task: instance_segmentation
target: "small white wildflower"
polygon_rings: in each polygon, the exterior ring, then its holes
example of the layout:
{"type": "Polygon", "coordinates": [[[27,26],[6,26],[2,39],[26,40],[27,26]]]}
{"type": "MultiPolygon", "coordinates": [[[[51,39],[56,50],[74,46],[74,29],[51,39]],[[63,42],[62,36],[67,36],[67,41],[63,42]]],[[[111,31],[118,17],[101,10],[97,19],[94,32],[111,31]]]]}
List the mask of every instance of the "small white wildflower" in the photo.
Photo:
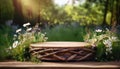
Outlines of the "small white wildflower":
{"type": "Polygon", "coordinates": [[[45,32],[44,34],[46,35],[48,33],[45,32]]]}
{"type": "Polygon", "coordinates": [[[109,52],[109,50],[110,49],[106,48],[106,52],[109,52]]]}
{"type": "Polygon", "coordinates": [[[28,28],[27,31],[31,31],[32,29],[33,28],[28,28]]]}
{"type": "Polygon", "coordinates": [[[112,46],[112,42],[109,40],[104,40],[103,43],[104,45],[105,43],[106,47],[111,47],[112,46]]]}
{"type": "Polygon", "coordinates": [[[103,43],[104,44],[106,45],[107,44],[107,40],[104,40],[103,43]]]}
{"type": "Polygon", "coordinates": [[[13,46],[11,47],[16,48],[18,44],[18,41],[14,41],[13,46]]]}
{"type": "Polygon", "coordinates": [[[97,29],[94,31],[98,32],[102,32],[102,30],[101,29],[97,29]]]}
{"type": "Polygon", "coordinates": [[[108,55],[108,52],[105,52],[106,55],[108,55]]]}
{"type": "Polygon", "coordinates": [[[103,44],[105,44],[106,48],[106,55],[108,55],[108,53],[112,53],[112,44],[111,40],[107,39],[109,40],[105,40],[104,39],[103,44]]]}
{"type": "Polygon", "coordinates": [[[105,40],[102,42],[106,45],[112,41],[109,40],[105,40]]]}
{"type": "Polygon", "coordinates": [[[112,48],[106,48],[106,52],[108,53],[112,53],[112,48]]]}
{"type": "Polygon", "coordinates": [[[112,46],[112,42],[110,40],[108,43],[109,48],[110,47],[112,46]]]}
{"type": "Polygon", "coordinates": [[[15,35],[14,33],[14,37],[17,37],[16,33],[15,35]]]}
{"type": "Polygon", "coordinates": [[[93,39],[95,43],[97,40],[97,39],[93,39]]]}
{"type": "Polygon", "coordinates": [[[112,47],[109,47],[109,50],[112,50],[112,47]]]}
{"type": "Polygon", "coordinates": [[[45,40],[49,39],[47,38],[49,37],[45,37],[45,40]]]}
{"type": "Polygon", "coordinates": [[[41,34],[42,37],[46,36],[44,35],[46,34],[41,34]]]}
{"type": "Polygon", "coordinates": [[[106,28],[107,31],[110,31],[108,30],[110,29],[106,28]]]}
{"type": "Polygon", "coordinates": [[[29,21],[28,23],[24,24],[23,23],[23,27],[26,27],[30,25],[29,21]]]}
{"type": "Polygon", "coordinates": [[[15,33],[19,33],[22,29],[19,29],[15,31],[17,32],[15,33]]]}
{"type": "Polygon", "coordinates": [[[112,36],[111,39],[112,41],[116,41],[117,39],[117,37],[112,36]]]}
{"type": "Polygon", "coordinates": [[[11,50],[13,48],[11,46],[7,49],[11,50]]]}

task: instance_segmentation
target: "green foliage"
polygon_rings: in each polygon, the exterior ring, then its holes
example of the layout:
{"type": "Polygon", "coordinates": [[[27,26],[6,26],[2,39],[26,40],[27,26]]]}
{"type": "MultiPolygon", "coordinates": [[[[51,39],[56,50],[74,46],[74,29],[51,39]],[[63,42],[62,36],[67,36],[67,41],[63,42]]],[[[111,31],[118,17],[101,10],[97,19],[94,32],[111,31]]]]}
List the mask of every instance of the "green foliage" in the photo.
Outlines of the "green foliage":
{"type": "Polygon", "coordinates": [[[39,63],[41,61],[37,58],[35,57],[37,56],[31,56],[31,60],[30,61],[37,63],[39,63]]]}
{"type": "MultiPolygon", "coordinates": [[[[104,8],[102,4],[99,3],[86,1],[86,3],[79,5],[76,6],[72,5],[65,5],[61,7],[56,6],[53,2],[53,0],[47,0],[49,1],[41,0],[33,0],[35,1],[31,0],[21,0],[22,9],[19,9],[23,11],[20,13],[23,13],[25,20],[29,20],[33,21],[37,19],[39,19],[36,21],[40,20],[44,22],[48,22],[50,24],[56,24],[56,23],[60,24],[67,23],[65,22],[70,23],[77,22],[81,24],[82,25],[87,25],[94,24],[98,25],[102,23],[103,17],[103,8],[104,8]],[[31,5],[32,4],[34,5],[31,5]]],[[[10,1],[5,0],[1,0],[0,3],[1,6],[0,9],[1,12],[0,13],[2,16],[0,16],[1,19],[4,20],[8,19],[12,19],[14,13],[17,13],[15,12],[14,12],[14,8],[12,8],[17,6],[13,6],[12,1],[14,0],[8,0],[10,1]]],[[[17,17],[19,17],[18,15],[17,17]]]]}
{"type": "Polygon", "coordinates": [[[0,19],[5,20],[12,19],[13,17],[14,8],[13,7],[12,0],[0,0],[0,19]]]}
{"type": "MultiPolygon", "coordinates": [[[[49,29],[47,29],[45,30],[47,34],[46,36],[49,38],[48,41],[84,41],[83,38],[84,35],[86,34],[85,29],[83,26],[75,25],[77,26],[68,25],[62,24],[64,25],[59,25],[53,28],[49,29]]],[[[73,24],[74,24],[74,23],[73,22],[73,24]]]]}
{"type": "Polygon", "coordinates": [[[81,6],[74,6],[76,7],[71,6],[67,6],[65,7],[65,11],[68,15],[68,16],[72,18],[69,20],[72,20],[76,22],[78,22],[82,25],[87,25],[94,24],[98,25],[102,23],[102,18],[103,20],[102,16],[103,16],[102,10],[98,10],[103,8],[100,8],[102,7],[96,6],[96,4],[92,5],[94,6],[90,6],[90,9],[87,9],[86,7],[79,5],[81,6]]]}
{"type": "Polygon", "coordinates": [[[88,2],[89,6],[90,7],[86,7],[87,4],[86,3],[84,4],[75,6],[71,5],[65,5],[61,7],[55,6],[51,6],[51,9],[49,6],[48,10],[41,10],[41,16],[44,20],[48,21],[48,24],[54,24],[58,23],[59,24],[70,23],[77,22],[81,24],[82,25],[88,25],[92,24],[99,25],[102,23],[103,19],[103,9],[104,9],[103,5],[92,2],[88,2]]]}
{"type": "Polygon", "coordinates": [[[120,58],[120,41],[116,41],[118,42],[114,42],[113,45],[113,51],[112,49],[113,54],[112,55],[114,60],[118,60],[119,62],[120,58]]]}
{"type": "Polygon", "coordinates": [[[118,54],[120,51],[119,52],[120,48],[119,43],[120,41],[118,37],[115,33],[113,33],[107,29],[108,30],[102,30],[98,29],[98,31],[97,29],[95,33],[94,31],[91,38],[89,37],[91,39],[85,40],[90,43],[92,44],[90,45],[96,46],[97,50],[96,51],[96,60],[99,61],[105,61],[116,60],[120,60],[120,55],[118,54]]]}
{"type": "Polygon", "coordinates": [[[97,48],[96,53],[96,58],[94,58],[98,61],[105,61],[106,56],[105,53],[106,50],[104,49],[106,49],[104,44],[101,42],[99,42],[97,47],[95,48],[97,48]]]}
{"type": "Polygon", "coordinates": [[[45,37],[46,35],[40,32],[39,32],[35,34],[34,33],[34,37],[35,37],[33,41],[33,43],[40,42],[44,42],[49,38],[45,37]]]}
{"type": "Polygon", "coordinates": [[[30,56],[29,47],[31,43],[42,42],[46,41],[47,39],[46,40],[47,36],[46,38],[44,33],[43,35],[41,32],[30,31],[33,29],[31,28],[29,28],[30,23],[25,24],[23,25],[24,27],[25,28],[21,29],[16,30],[16,33],[14,37],[14,41],[12,46],[10,47],[9,47],[11,54],[11,55],[13,58],[14,59],[20,61],[27,61],[31,59],[33,59],[31,55],[30,56]]]}
{"type": "Polygon", "coordinates": [[[54,11],[51,12],[51,11],[54,7],[53,0],[22,0],[20,1],[21,3],[22,9],[21,9],[23,14],[25,18],[26,21],[28,19],[30,21],[34,21],[35,22],[40,20],[41,21],[47,20],[45,21],[49,20],[49,15],[50,17],[52,12],[53,14],[54,11]],[[47,15],[45,14],[48,13],[47,15]]]}
{"type": "Polygon", "coordinates": [[[112,16],[111,12],[108,12],[106,16],[106,21],[109,26],[111,22],[111,16],[112,16]]]}
{"type": "Polygon", "coordinates": [[[12,40],[13,36],[12,38],[12,33],[10,32],[12,32],[11,28],[5,25],[1,25],[3,26],[0,26],[0,60],[6,59],[8,57],[9,53],[6,52],[9,50],[5,50],[12,44],[13,41],[12,40]]]}

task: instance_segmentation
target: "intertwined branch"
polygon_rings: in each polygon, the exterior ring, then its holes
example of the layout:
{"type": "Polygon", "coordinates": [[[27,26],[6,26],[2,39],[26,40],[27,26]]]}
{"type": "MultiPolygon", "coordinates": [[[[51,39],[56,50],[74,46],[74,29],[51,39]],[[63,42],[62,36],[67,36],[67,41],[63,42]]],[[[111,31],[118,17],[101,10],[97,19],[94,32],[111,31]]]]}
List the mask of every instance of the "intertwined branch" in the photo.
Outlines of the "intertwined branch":
{"type": "Polygon", "coordinates": [[[90,60],[94,55],[94,51],[91,47],[87,48],[89,47],[74,48],[40,48],[30,47],[30,53],[35,56],[37,56],[38,59],[43,60],[59,61],[75,61],[90,60]]]}

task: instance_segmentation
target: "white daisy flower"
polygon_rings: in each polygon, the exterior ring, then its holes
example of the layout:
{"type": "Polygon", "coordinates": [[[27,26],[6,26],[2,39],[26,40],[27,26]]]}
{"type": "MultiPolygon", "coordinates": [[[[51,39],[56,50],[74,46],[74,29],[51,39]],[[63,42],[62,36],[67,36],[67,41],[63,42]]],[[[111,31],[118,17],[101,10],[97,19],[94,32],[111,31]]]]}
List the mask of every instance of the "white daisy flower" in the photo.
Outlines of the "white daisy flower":
{"type": "Polygon", "coordinates": [[[26,27],[30,25],[29,21],[28,23],[24,24],[23,23],[23,27],[26,27]]]}
{"type": "Polygon", "coordinates": [[[19,29],[15,31],[17,32],[15,33],[19,33],[22,29],[19,29]]]}
{"type": "Polygon", "coordinates": [[[11,47],[16,48],[18,44],[18,41],[14,41],[13,46],[11,47]]]}
{"type": "Polygon", "coordinates": [[[25,31],[31,31],[32,29],[33,28],[29,28],[25,31]]]}
{"type": "Polygon", "coordinates": [[[98,32],[102,32],[102,30],[101,29],[97,29],[94,31],[98,32]]]}
{"type": "Polygon", "coordinates": [[[109,42],[110,44],[110,40],[105,40],[103,42],[106,46],[109,42]]]}

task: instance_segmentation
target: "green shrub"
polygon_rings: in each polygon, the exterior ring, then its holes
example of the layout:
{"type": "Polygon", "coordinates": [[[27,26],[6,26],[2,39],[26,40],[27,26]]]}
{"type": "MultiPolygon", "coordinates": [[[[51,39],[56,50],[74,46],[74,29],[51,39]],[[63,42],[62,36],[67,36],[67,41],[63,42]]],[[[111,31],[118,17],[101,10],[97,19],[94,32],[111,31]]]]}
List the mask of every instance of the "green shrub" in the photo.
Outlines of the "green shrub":
{"type": "Polygon", "coordinates": [[[22,26],[25,26],[21,29],[16,30],[16,34],[14,36],[14,41],[12,46],[8,48],[11,50],[9,50],[11,53],[12,58],[19,61],[27,61],[32,59],[33,62],[32,56],[31,56],[29,51],[29,47],[31,43],[42,42],[46,41],[47,39],[48,38],[44,36],[46,35],[40,32],[38,32],[34,31],[36,30],[32,31],[33,29],[29,27],[30,23],[27,23],[22,26]]]}
{"type": "Polygon", "coordinates": [[[107,61],[116,60],[120,60],[120,53],[119,55],[120,51],[120,48],[119,43],[120,45],[120,40],[116,34],[117,33],[114,33],[108,30],[109,29],[105,30],[102,30],[98,29],[100,30],[96,32],[95,30],[92,34],[93,35],[88,35],[90,36],[92,36],[85,40],[90,43],[91,43],[91,45],[95,46],[97,48],[96,53],[96,60],[99,61],[107,61]]]}
{"type": "Polygon", "coordinates": [[[60,25],[53,27],[55,28],[47,29],[45,30],[47,34],[46,36],[49,38],[48,41],[84,41],[84,37],[82,37],[86,34],[85,29],[83,26],[78,26],[66,25],[62,24],[64,25],[60,25]]]}
{"type": "Polygon", "coordinates": [[[12,32],[11,28],[5,25],[1,25],[3,26],[0,26],[0,60],[6,59],[8,57],[9,53],[6,52],[9,50],[5,50],[10,46],[11,46],[13,37],[12,36],[12,32]]]}
{"type": "Polygon", "coordinates": [[[115,60],[119,61],[120,59],[120,41],[115,42],[113,43],[113,47],[112,52],[113,52],[112,57],[113,55],[113,60],[115,60]]]}

